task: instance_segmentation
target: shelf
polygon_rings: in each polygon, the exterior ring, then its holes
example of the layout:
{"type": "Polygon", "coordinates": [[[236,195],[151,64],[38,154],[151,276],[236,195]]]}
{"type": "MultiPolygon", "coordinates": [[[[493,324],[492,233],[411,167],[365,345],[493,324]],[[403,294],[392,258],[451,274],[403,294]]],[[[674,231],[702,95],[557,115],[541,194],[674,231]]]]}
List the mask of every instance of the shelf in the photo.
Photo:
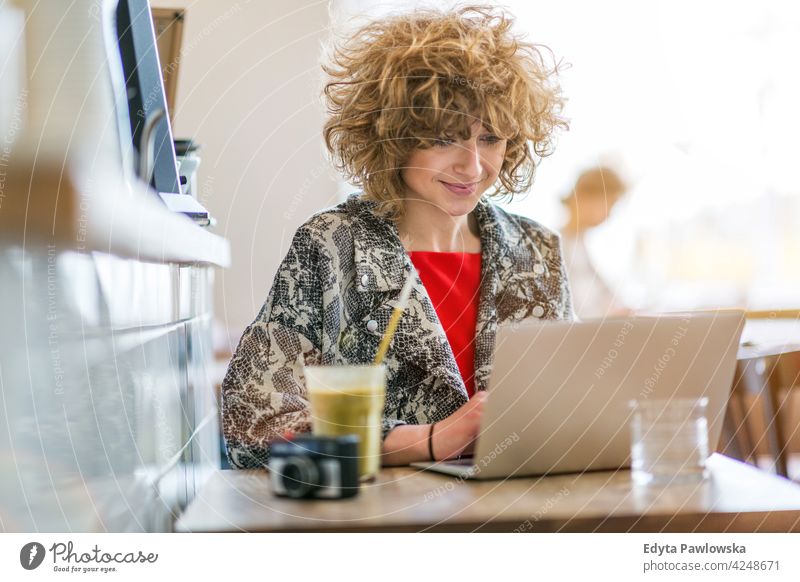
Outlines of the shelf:
{"type": "Polygon", "coordinates": [[[97,251],[148,262],[171,263],[207,263],[225,268],[230,265],[230,246],[227,240],[198,226],[187,217],[168,211],[152,191],[142,185],[133,185],[114,176],[92,176],[92,180],[83,180],[80,188],[75,175],[62,165],[37,163],[35,170],[12,165],[0,190],[0,237],[5,244],[14,244],[25,247],[54,244],[62,249],[84,252],[97,251]]]}

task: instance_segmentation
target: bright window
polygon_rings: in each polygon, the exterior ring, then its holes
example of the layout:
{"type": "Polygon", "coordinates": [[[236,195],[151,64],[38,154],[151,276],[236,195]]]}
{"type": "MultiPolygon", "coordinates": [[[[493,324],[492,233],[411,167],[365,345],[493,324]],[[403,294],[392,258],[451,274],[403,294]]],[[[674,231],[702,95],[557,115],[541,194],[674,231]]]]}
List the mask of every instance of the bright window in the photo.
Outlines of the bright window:
{"type": "MultiPolygon", "coordinates": [[[[541,164],[532,193],[508,207],[557,229],[562,219],[559,200],[582,169],[598,163],[612,163],[621,168],[633,187],[607,223],[592,232],[588,240],[592,258],[613,287],[634,306],[656,309],[677,309],[721,305],[745,305],[751,308],[800,307],[800,176],[797,170],[800,150],[800,4],[789,2],[705,2],[671,1],[550,2],[515,0],[504,2],[530,40],[547,45],[568,65],[561,76],[572,128],[560,137],[555,154],[541,164]]],[[[350,14],[378,16],[398,8],[407,9],[414,3],[335,2],[334,27],[343,28],[350,14]]]]}

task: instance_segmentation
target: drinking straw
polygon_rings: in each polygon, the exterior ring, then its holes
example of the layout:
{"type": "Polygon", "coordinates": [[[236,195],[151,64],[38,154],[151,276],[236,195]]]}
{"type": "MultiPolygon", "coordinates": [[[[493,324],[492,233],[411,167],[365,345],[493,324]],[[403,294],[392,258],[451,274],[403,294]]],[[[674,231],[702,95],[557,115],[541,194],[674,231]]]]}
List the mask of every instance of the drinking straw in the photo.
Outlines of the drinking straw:
{"type": "Polygon", "coordinates": [[[402,289],[399,300],[393,311],[389,322],[385,331],[378,351],[374,359],[374,364],[377,365],[381,363],[387,351],[400,319],[405,308],[412,289],[413,283],[416,278],[416,270],[412,267],[411,271],[402,289]]]}

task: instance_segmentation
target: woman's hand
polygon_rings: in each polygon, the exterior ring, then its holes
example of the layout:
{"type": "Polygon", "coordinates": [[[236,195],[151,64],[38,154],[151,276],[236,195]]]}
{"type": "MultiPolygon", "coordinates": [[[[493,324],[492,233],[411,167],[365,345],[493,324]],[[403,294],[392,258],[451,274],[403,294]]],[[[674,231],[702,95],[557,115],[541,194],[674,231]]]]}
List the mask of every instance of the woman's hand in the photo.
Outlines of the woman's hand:
{"type": "Polygon", "coordinates": [[[484,390],[475,393],[471,399],[448,417],[436,424],[433,430],[432,444],[434,457],[437,461],[450,459],[466,453],[471,453],[480,428],[480,424],[483,413],[484,403],[488,395],[484,390]]]}
{"type": "MultiPolygon", "coordinates": [[[[487,396],[486,392],[481,391],[476,393],[468,402],[458,409],[450,416],[435,424],[432,442],[435,460],[445,460],[463,454],[471,453],[478,433],[483,412],[483,406],[487,396]]],[[[388,433],[382,444],[382,465],[387,466],[405,465],[418,461],[429,461],[428,436],[430,429],[430,424],[420,425],[405,424],[396,427],[388,433]]]]}

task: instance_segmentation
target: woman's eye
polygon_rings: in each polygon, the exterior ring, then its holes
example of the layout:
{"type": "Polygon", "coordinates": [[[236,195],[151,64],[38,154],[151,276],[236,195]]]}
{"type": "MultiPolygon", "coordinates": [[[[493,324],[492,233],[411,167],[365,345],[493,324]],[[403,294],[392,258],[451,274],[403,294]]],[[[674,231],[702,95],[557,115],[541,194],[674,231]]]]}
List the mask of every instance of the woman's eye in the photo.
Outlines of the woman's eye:
{"type": "Polygon", "coordinates": [[[493,135],[487,135],[482,137],[482,140],[486,143],[491,144],[495,144],[503,140],[497,136],[493,135]]]}
{"type": "Polygon", "coordinates": [[[454,140],[450,138],[438,138],[433,141],[435,146],[437,146],[441,147],[450,145],[454,143],[454,140]]]}

